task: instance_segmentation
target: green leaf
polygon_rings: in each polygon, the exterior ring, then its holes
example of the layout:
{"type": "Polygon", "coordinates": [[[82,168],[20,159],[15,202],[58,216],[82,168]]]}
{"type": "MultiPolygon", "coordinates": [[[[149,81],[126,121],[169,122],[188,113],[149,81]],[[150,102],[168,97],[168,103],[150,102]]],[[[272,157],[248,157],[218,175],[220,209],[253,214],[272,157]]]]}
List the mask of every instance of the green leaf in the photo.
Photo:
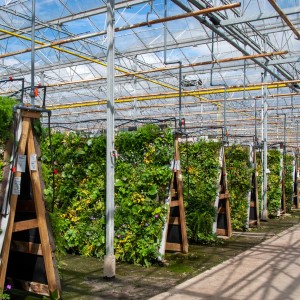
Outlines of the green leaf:
{"type": "Polygon", "coordinates": [[[151,185],[148,191],[148,194],[152,196],[157,194],[157,189],[156,185],[152,185],[152,187],[151,185]]]}
{"type": "Polygon", "coordinates": [[[118,187],[124,186],[123,181],[119,179],[116,179],[115,182],[115,186],[118,187]]]}

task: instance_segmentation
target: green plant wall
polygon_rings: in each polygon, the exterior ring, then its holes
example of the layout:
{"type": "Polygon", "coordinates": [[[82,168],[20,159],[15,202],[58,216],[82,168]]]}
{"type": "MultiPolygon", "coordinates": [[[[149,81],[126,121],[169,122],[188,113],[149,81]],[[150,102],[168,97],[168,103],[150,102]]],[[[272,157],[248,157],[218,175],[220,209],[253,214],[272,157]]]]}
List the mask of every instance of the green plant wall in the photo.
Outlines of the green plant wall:
{"type": "Polygon", "coordinates": [[[216,214],[216,210],[214,206],[218,191],[218,176],[220,169],[219,157],[221,146],[221,144],[217,142],[200,140],[200,141],[193,143],[184,143],[180,145],[180,150],[184,187],[184,199],[186,211],[186,217],[188,236],[189,239],[194,242],[208,243],[214,240],[215,236],[212,231],[212,227],[216,214]]]}
{"type": "MultiPolygon", "coordinates": [[[[268,168],[270,172],[268,175],[267,196],[268,202],[268,212],[270,217],[276,217],[278,214],[278,210],[280,209],[282,192],[281,185],[281,165],[282,153],[277,149],[270,149],[267,156],[268,162],[268,168]]],[[[260,212],[262,208],[261,205],[262,197],[261,192],[262,194],[262,168],[261,153],[257,151],[257,161],[258,183],[258,194],[260,205],[260,212]]]]}
{"type": "Polygon", "coordinates": [[[251,189],[251,180],[253,172],[253,169],[250,164],[250,160],[249,156],[250,148],[245,146],[237,145],[233,145],[225,148],[225,152],[226,164],[227,176],[228,188],[230,195],[230,204],[231,216],[232,228],[235,230],[244,230],[247,228],[248,216],[248,207],[249,209],[248,198],[249,192],[251,189]]]}
{"type": "MultiPolygon", "coordinates": [[[[156,125],[146,125],[133,132],[124,132],[117,135],[115,143],[117,152],[115,171],[115,250],[116,258],[120,260],[145,265],[151,264],[158,256],[158,250],[167,210],[165,204],[172,173],[170,166],[173,154],[173,138],[170,130],[162,130],[156,125]]],[[[52,224],[57,246],[60,251],[75,253],[81,255],[103,257],[105,253],[105,185],[106,161],[106,140],[104,136],[90,137],[73,133],[68,134],[52,133],[55,172],[55,208],[51,216],[52,224]]],[[[43,172],[46,188],[44,192],[50,207],[53,195],[51,162],[49,147],[49,139],[45,138],[41,145],[42,150],[43,172]]]]}
{"type": "Polygon", "coordinates": [[[10,137],[11,134],[10,129],[12,125],[13,119],[13,106],[17,103],[16,100],[6,97],[0,97],[0,183],[3,179],[3,168],[7,162],[4,161],[4,157],[5,147],[6,142],[10,137]]]}
{"type": "Polygon", "coordinates": [[[290,212],[292,207],[293,199],[293,192],[294,178],[293,174],[294,168],[294,156],[290,154],[286,154],[284,160],[284,179],[285,177],[284,186],[285,190],[286,206],[287,212],[290,212]]]}

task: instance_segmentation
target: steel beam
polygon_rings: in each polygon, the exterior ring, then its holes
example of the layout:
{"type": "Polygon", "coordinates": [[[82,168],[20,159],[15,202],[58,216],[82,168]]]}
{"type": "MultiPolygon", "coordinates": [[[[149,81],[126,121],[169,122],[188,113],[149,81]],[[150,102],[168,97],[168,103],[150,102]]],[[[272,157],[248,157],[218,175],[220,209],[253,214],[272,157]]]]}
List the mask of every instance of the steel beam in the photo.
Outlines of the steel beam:
{"type": "MultiPolygon", "coordinates": [[[[106,5],[101,7],[93,9],[63,17],[54,19],[47,22],[42,22],[38,20],[36,20],[37,25],[36,26],[36,30],[38,30],[49,27],[58,25],[59,24],[64,24],[72,21],[79,20],[85,18],[91,17],[97,15],[106,13],[107,9],[106,5]]],[[[115,8],[116,10],[125,8],[144,3],[149,2],[149,0],[126,0],[128,1],[123,1],[115,4],[115,8]]],[[[8,9],[1,5],[0,10],[1,10],[6,12],[29,20],[27,16],[20,13],[13,11],[10,9],[8,9]]],[[[24,27],[26,28],[22,28],[22,32],[29,32],[31,31],[31,27],[24,27]]],[[[2,39],[10,37],[11,36],[3,33],[1,34],[0,35],[0,39],[2,39]]],[[[18,32],[18,30],[15,31],[18,32]]]]}
{"type": "MultiPolygon", "coordinates": [[[[251,16],[245,15],[247,16],[240,17],[224,20],[223,19],[220,23],[221,26],[228,26],[240,24],[249,22],[253,22],[258,21],[265,20],[273,18],[278,18],[278,14],[276,13],[256,13],[258,14],[254,14],[251,16]]],[[[300,13],[300,7],[292,7],[294,8],[290,8],[282,10],[285,15],[291,15],[300,13]]]]}

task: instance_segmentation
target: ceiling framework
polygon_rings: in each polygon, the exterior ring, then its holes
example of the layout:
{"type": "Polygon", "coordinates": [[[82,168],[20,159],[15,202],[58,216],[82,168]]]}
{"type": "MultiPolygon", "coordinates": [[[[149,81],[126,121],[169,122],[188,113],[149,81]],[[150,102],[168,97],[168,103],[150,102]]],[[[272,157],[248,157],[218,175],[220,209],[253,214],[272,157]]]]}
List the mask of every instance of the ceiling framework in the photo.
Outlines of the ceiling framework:
{"type": "MultiPolygon", "coordinates": [[[[256,135],[261,140],[262,107],[264,90],[268,107],[268,140],[270,144],[279,143],[286,138],[287,146],[293,148],[298,146],[298,122],[300,114],[300,32],[300,0],[244,0],[240,2],[227,0],[133,0],[129,1],[115,1],[115,49],[115,85],[116,121],[117,131],[148,122],[164,121],[174,127],[178,126],[179,110],[185,120],[185,130],[191,135],[210,137],[221,137],[225,125],[231,141],[248,142],[256,135]],[[179,98],[183,99],[179,109],[179,98]],[[178,63],[169,64],[180,61],[181,71],[178,63]]],[[[46,105],[52,112],[51,125],[59,130],[80,130],[94,133],[105,132],[106,124],[107,77],[106,46],[106,0],[54,0],[50,1],[39,1],[36,7],[35,36],[35,82],[47,86],[46,105]]],[[[23,0],[8,1],[0,0],[0,66],[1,80],[11,76],[25,79],[26,86],[30,88],[31,62],[31,1],[23,0]]],[[[0,95],[20,95],[21,84],[16,80],[0,85],[0,95]]],[[[41,89],[36,103],[40,105],[44,94],[41,89]]],[[[25,102],[30,102],[29,88],[25,93],[25,102]]]]}

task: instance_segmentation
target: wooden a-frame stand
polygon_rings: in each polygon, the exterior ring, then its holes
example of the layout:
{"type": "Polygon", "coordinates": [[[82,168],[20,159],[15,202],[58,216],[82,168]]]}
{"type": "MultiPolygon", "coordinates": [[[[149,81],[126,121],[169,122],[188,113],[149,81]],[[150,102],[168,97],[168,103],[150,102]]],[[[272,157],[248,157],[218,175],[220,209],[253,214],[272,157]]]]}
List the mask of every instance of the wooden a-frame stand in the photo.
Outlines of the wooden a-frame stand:
{"type": "Polygon", "coordinates": [[[219,236],[226,236],[231,237],[232,233],[231,221],[229,200],[230,196],[228,189],[227,180],[226,170],[225,157],[225,151],[223,147],[222,149],[223,153],[222,158],[222,165],[219,183],[219,197],[217,211],[217,227],[216,234],[219,236]]]}
{"type": "Polygon", "coordinates": [[[258,190],[257,173],[257,166],[256,151],[255,147],[252,147],[252,160],[254,167],[253,173],[252,175],[251,194],[249,209],[249,226],[259,226],[260,224],[259,209],[258,190]]]}
{"type": "Polygon", "coordinates": [[[19,193],[13,191],[10,197],[10,209],[1,256],[0,277],[0,287],[3,291],[6,284],[11,284],[14,288],[42,295],[50,296],[51,299],[61,299],[60,283],[53,253],[54,247],[50,229],[46,217],[46,212],[42,193],[40,177],[38,169],[29,168],[31,155],[35,155],[37,151],[34,140],[32,125],[32,119],[36,119],[40,118],[40,112],[21,110],[22,124],[22,130],[20,140],[18,146],[17,156],[26,154],[26,172],[15,171],[14,176],[14,180],[21,179],[21,185],[19,193]],[[26,198],[30,199],[24,199],[24,193],[26,198]]]}
{"type": "Polygon", "coordinates": [[[175,151],[174,158],[173,175],[170,192],[171,196],[167,220],[167,230],[166,239],[165,250],[182,252],[184,253],[188,253],[188,244],[186,228],[186,223],[184,206],[183,197],[183,183],[181,170],[180,166],[179,143],[178,138],[180,137],[176,134],[175,141],[175,151]]]}

